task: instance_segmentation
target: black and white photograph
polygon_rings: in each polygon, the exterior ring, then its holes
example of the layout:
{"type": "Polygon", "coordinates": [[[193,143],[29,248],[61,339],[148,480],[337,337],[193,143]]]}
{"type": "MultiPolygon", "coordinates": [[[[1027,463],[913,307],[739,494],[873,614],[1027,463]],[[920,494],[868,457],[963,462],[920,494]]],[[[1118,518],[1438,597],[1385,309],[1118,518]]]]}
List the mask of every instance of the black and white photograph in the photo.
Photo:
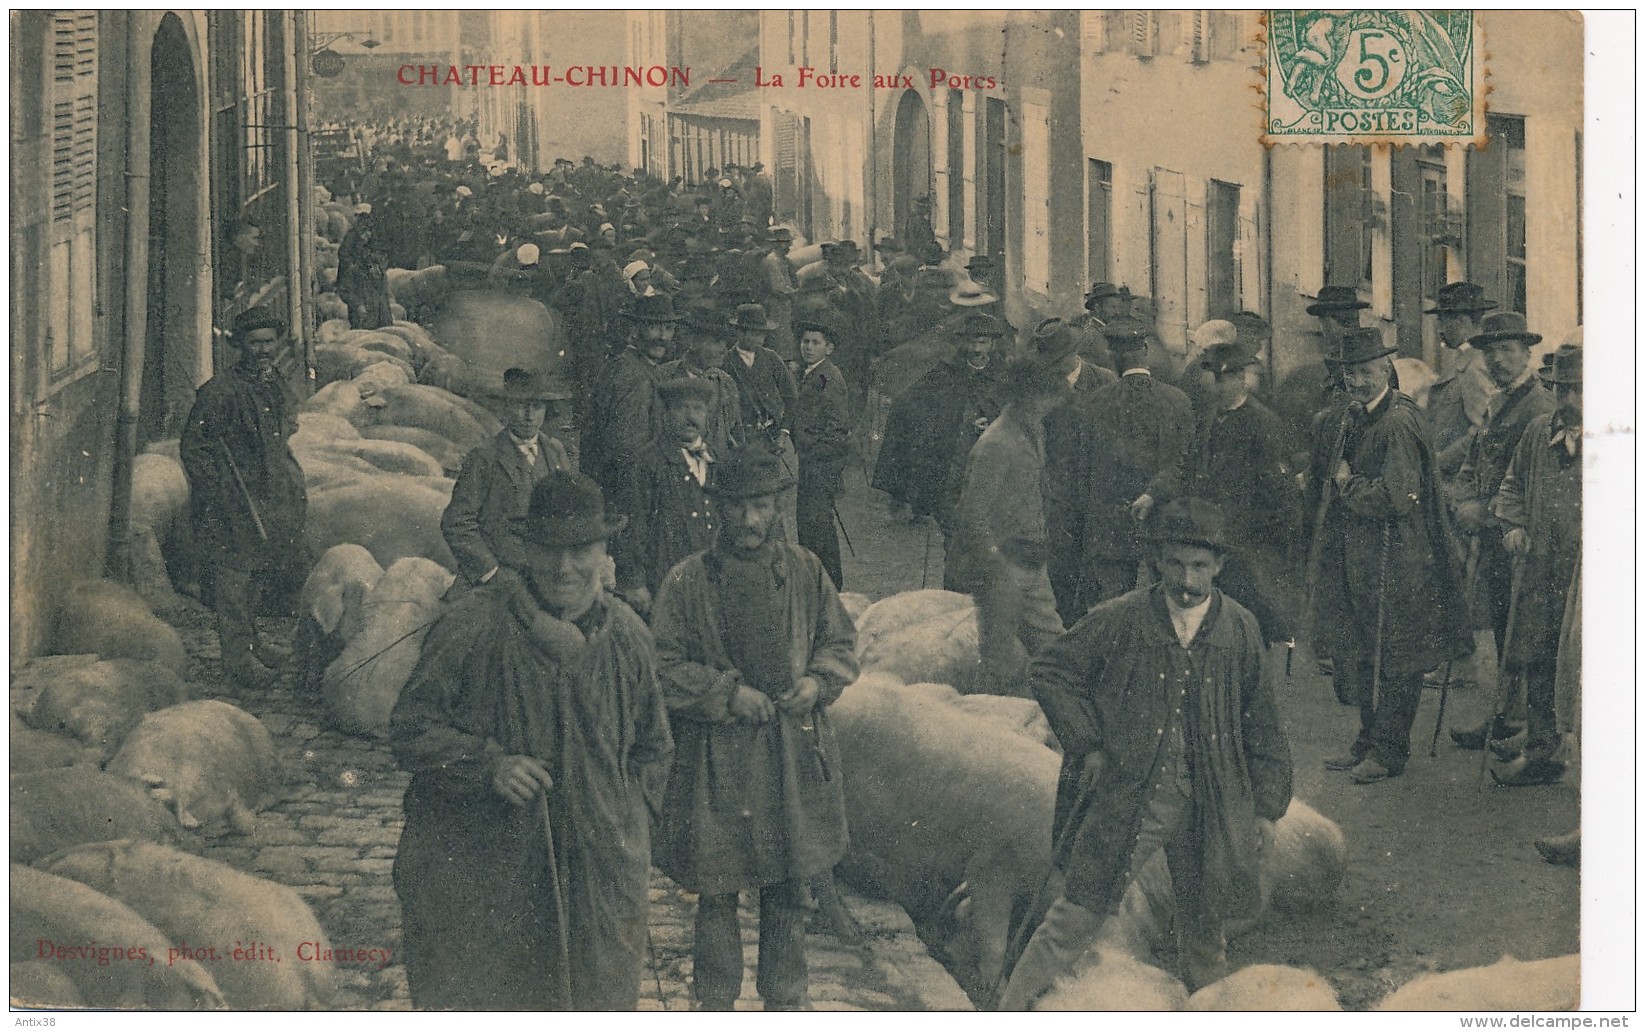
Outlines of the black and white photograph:
{"type": "Polygon", "coordinates": [[[1634,13],[1536,10],[433,10],[10,10],[10,1004],[15,1027],[98,1026],[157,1011],[474,1012],[1424,1012],[1431,1026],[1625,1027],[1636,1006],[1634,13]]]}

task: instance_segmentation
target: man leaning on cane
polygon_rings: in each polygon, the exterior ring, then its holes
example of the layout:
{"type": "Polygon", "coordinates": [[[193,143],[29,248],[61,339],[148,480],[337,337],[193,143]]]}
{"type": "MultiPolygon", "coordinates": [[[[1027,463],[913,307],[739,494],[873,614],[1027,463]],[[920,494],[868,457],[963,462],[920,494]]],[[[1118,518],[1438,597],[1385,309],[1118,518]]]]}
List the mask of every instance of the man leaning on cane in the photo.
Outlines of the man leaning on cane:
{"type": "Polygon", "coordinates": [[[1361,716],[1359,732],[1347,755],[1325,761],[1328,769],[1348,771],[1356,783],[1369,784],[1401,774],[1410,755],[1410,734],[1421,695],[1423,673],[1471,649],[1472,636],[1463,586],[1462,558],[1440,490],[1427,428],[1416,402],[1389,385],[1393,348],[1384,345],[1379,330],[1363,329],[1348,333],[1328,360],[1339,372],[1350,403],[1337,418],[1346,419],[1345,432],[1319,434],[1320,438],[1344,441],[1335,469],[1315,468],[1315,476],[1330,477],[1332,489],[1316,548],[1321,560],[1313,602],[1315,652],[1334,658],[1338,674],[1352,678],[1361,716]]]}
{"type": "Polygon", "coordinates": [[[644,963],[650,866],[650,803],[659,798],[672,745],[654,669],[651,635],[636,614],[602,587],[606,540],[623,528],[623,518],[607,519],[599,488],[585,476],[554,469],[534,487],[526,515],[513,523],[523,562],[519,572],[507,568],[455,602],[429,632],[419,660],[391,715],[390,740],[399,765],[413,774],[404,801],[406,820],[392,874],[403,912],[404,953],[412,1002],[418,1009],[634,1009],[644,963]]]}

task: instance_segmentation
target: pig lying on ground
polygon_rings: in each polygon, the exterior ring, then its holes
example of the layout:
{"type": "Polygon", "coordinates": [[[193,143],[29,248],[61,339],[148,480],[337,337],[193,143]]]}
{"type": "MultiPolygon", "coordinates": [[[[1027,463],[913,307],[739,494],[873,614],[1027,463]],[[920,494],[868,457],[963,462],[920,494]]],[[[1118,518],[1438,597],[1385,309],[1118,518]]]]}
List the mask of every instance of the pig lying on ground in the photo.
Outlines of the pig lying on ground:
{"type": "Polygon", "coordinates": [[[51,639],[52,651],[59,654],[95,653],[105,659],[124,658],[152,661],[171,669],[181,676],[187,674],[187,655],[177,631],[156,617],[142,598],[128,586],[107,580],[79,582],[66,590],[56,608],[51,639]]]}
{"type": "Polygon", "coordinates": [[[95,767],[100,766],[104,757],[102,752],[88,747],[71,736],[32,729],[23,724],[14,711],[10,720],[8,761],[10,774],[27,773],[40,770],[56,770],[66,767],[85,764],[95,767]]]}
{"type": "Polygon", "coordinates": [[[175,591],[165,561],[163,547],[181,516],[185,517],[189,495],[187,479],[178,460],[165,454],[146,452],[136,456],[133,463],[130,538],[129,543],[133,585],[141,597],[155,610],[169,611],[181,605],[182,601],[175,591]]]}
{"type": "MultiPolygon", "coordinates": [[[[84,846],[46,858],[40,865],[49,872],[78,880],[127,904],[181,946],[215,948],[219,959],[211,967],[228,1005],[236,1009],[318,1009],[328,1004],[335,982],[331,963],[302,961],[297,951],[303,943],[330,952],[326,936],[305,901],[291,888],[245,874],[225,864],[146,842],[115,841],[84,846]],[[233,961],[229,953],[237,943],[265,943],[282,961],[233,961]]],[[[156,967],[167,957],[162,952],[156,967]]]]}
{"type": "Polygon", "coordinates": [[[1118,951],[1099,949],[1095,955],[1089,954],[1070,975],[1060,980],[1034,1004],[1035,1011],[1180,1011],[1188,1005],[1189,997],[1183,984],[1166,972],[1118,951]]]}
{"type": "Polygon", "coordinates": [[[901,902],[922,936],[975,999],[992,989],[1000,969],[1014,915],[1029,909],[1045,878],[1050,863],[1050,826],[1059,758],[1003,725],[941,701],[946,688],[909,687],[888,674],[870,673],[848,687],[830,710],[841,747],[850,845],[840,872],[857,888],[901,902]]]}
{"type": "Polygon", "coordinates": [[[1580,996],[1580,955],[1572,955],[1524,963],[1507,956],[1494,965],[1419,976],[1385,998],[1375,1008],[1377,1012],[1446,1010],[1517,1011],[1560,1011],[1577,1009],[1580,996]]]}
{"type": "Polygon", "coordinates": [[[997,721],[1033,741],[1043,745],[1060,755],[1061,748],[1039,704],[1032,699],[985,694],[955,695],[950,702],[963,710],[997,721]]]}
{"type": "Polygon", "coordinates": [[[1253,965],[1241,969],[1195,992],[1188,1000],[1186,1008],[1190,1011],[1208,1012],[1263,1011],[1341,1011],[1341,1004],[1329,983],[1315,971],[1280,965],[1253,965]]]}
{"type": "Polygon", "coordinates": [[[316,297],[316,308],[318,316],[322,321],[347,320],[347,305],[334,293],[319,293],[316,297]]]}
{"type": "Polygon", "coordinates": [[[328,549],[314,566],[302,589],[294,650],[300,684],[318,690],[323,672],[341,653],[346,643],[363,629],[365,618],[364,601],[371,588],[383,574],[383,569],[363,546],[344,543],[328,549]]]}
{"type": "Polygon", "coordinates": [[[965,695],[985,686],[978,653],[975,608],[969,595],[937,590],[922,590],[901,593],[872,604],[857,621],[857,655],[863,672],[883,672],[910,683],[924,682],[948,684],[965,695]]]}
{"type": "Polygon", "coordinates": [[[422,428],[444,436],[466,452],[490,439],[501,426],[493,417],[488,422],[480,418],[475,407],[450,392],[424,384],[411,384],[406,386],[383,389],[377,396],[383,400],[374,420],[377,424],[389,424],[422,428]]]}
{"type": "Polygon", "coordinates": [[[306,536],[316,553],[341,543],[357,543],[367,548],[381,565],[386,567],[405,557],[426,557],[451,570],[456,565],[440,529],[440,519],[449,500],[452,481],[385,475],[310,491],[306,536]],[[430,485],[435,482],[444,484],[443,489],[430,485]]]}
{"type": "Polygon", "coordinates": [[[113,753],[145,714],[187,701],[187,686],[172,669],[150,662],[121,659],[100,661],[66,670],[41,688],[27,719],[38,730],[69,734],[106,756],[113,753]]]}
{"type": "Polygon", "coordinates": [[[346,342],[318,343],[314,349],[316,383],[322,387],[335,382],[351,380],[373,367],[380,365],[400,370],[407,382],[415,380],[415,371],[410,363],[380,350],[370,350],[346,342]]]}
{"type": "Polygon", "coordinates": [[[179,823],[212,836],[229,831],[251,833],[256,812],[277,801],[284,792],[283,777],[273,740],[260,720],[235,706],[212,699],[187,703],[150,713],[133,729],[106,767],[110,773],[126,776],[165,791],[157,796],[171,800],[179,823]]]}
{"type": "Polygon", "coordinates": [[[446,265],[432,265],[422,270],[388,269],[388,290],[392,302],[400,304],[405,310],[404,318],[420,323],[428,321],[438,313],[450,296],[451,288],[446,265]]]}
{"type": "Polygon", "coordinates": [[[321,685],[329,712],[337,727],[349,733],[386,736],[389,716],[419,656],[424,637],[440,611],[441,597],[455,579],[453,573],[424,558],[405,558],[392,564],[373,585],[363,604],[364,628],[350,639],[336,660],[327,668],[321,685]]]}
{"type": "Polygon", "coordinates": [[[10,859],[25,864],[49,853],[80,844],[117,838],[130,838],[177,846],[182,840],[178,821],[138,782],[103,772],[88,765],[10,776],[10,859]]]}
{"type": "Polygon", "coordinates": [[[34,960],[27,962],[12,962],[9,969],[10,1000],[13,1007],[65,1009],[83,1007],[88,1005],[60,963],[34,960]]]}
{"type": "Polygon", "coordinates": [[[303,449],[320,451],[323,461],[337,455],[359,458],[379,471],[417,477],[440,477],[444,475],[443,465],[430,454],[412,444],[389,440],[380,440],[358,436],[352,439],[340,440],[332,444],[303,449]]]}
{"type": "Polygon", "coordinates": [[[13,863],[10,872],[11,897],[9,935],[12,964],[40,959],[41,940],[66,949],[89,950],[64,954],[74,958],[54,959],[52,964],[69,975],[85,1004],[102,1008],[136,1008],[170,1010],[227,1008],[224,997],[212,975],[192,959],[167,960],[172,944],[165,934],[132,908],[76,880],[13,863]],[[97,949],[110,946],[140,951],[154,962],[110,956],[110,962],[100,966],[97,949]]]}

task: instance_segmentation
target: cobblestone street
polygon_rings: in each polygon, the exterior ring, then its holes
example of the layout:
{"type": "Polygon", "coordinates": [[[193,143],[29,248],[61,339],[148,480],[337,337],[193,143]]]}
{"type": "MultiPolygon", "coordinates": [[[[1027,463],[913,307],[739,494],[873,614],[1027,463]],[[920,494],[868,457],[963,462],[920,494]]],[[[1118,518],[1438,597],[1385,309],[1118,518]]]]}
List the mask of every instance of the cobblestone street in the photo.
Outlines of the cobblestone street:
{"type": "MultiPolygon", "coordinates": [[[[321,698],[291,687],[289,675],[281,685],[265,691],[221,690],[212,696],[236,704],[260,718],[274,738],[288,769],[289,798],[260,814],[252,835],[220,838],[205,847],[204,855],[291,887],[308,900],[334,948],[393,950],[389,964],[339,964],[334,1010],[409,1010],[411,1006],[400,949],[400,910],[390,875],[402,823],[401,799],[410,776],[398,770],[385,743],[347,735],[327,727],[321,698]]],[[[808,937],[812,1003],[818,1011],[971,1010],[971,1003],[945,970],[931,958],[900,906],[845,894],[846,904],[866,932],[863,945],[848,944],[823,931],[808,937]]],[[[651,889],[650,963],[640,988],[640,1010],[688,1011],[694,898],[654,871],[651,889]]],[[[203,687],[220,684],[215,633],[209,615],[193,605],[172,617],[190,650],[190,679],[203,687]]],[[[743,922],[747,978],[739,1009],[759,1009],[752,972],[757,946],[755,912],[744,900],[743,922]]]]}

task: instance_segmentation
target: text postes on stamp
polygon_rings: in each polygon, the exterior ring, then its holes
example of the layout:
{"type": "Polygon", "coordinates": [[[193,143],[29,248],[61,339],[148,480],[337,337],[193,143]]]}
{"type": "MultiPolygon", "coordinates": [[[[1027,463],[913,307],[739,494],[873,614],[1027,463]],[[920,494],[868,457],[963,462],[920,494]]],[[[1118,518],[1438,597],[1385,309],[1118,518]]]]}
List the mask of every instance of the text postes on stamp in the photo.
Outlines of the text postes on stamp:
{"type": "Polygon", "coordinates": [[[1376,10],[1270,10],[1267,15],[1267,58],[1265,68],[1265,143],[1378,143],[1408,144],[1484,142],[1484,69],[1476,20],[1472,11],[1376,10]]]}

